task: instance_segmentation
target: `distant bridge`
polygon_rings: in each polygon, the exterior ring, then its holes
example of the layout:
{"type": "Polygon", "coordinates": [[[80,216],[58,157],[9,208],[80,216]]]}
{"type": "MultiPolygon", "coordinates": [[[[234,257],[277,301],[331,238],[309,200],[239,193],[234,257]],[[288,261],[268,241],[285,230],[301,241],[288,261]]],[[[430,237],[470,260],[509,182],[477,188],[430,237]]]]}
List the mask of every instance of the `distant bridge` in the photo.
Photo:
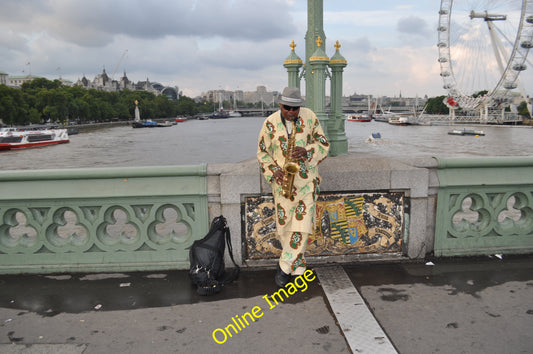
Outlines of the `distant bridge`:
{"type": "Polygon", "coordinates": [[[423,114],[419,117],[418,117],[417,121],[423,124],[440,123],[459,124],[463,123],[468,124],[472,123],[479,124],[521,124],[523,121],[522,117],[516,113],[506,112],[505,115],[497,114],[489,115],[487,119],[483,119],[480,115],[471,116],[455,116],[453,120],[449,115],[435,115],[423,114]]]}
{"type": "Polygon", "coordinates": [[[274,108],[263,108],[265,109],[257,108],[235,108],[234,110],[235,112],[239,112],[243,116],[268,116],[273,113],[279,109],[278,107],[274,108]]]}
{"type": "MultiPolygon", "coordinates": [[[[267,116],[280,109],[277,106],[273,108],[270,107],[262,109],[258,108],[235,108],[234,111],[240,113],[244,116],[267,116]]],[[[360,107],[343,107],[343,113],[361,113],[366,112],[366,109],[360,109],[360,107]]],[[[398,107],[398,109],[394,108],[391,110],[394,112],[404,112],[406,111],[405,107],[398,107]]],[[[329,114],[329,110],[327,110],[326,113],[329,114]]]]}

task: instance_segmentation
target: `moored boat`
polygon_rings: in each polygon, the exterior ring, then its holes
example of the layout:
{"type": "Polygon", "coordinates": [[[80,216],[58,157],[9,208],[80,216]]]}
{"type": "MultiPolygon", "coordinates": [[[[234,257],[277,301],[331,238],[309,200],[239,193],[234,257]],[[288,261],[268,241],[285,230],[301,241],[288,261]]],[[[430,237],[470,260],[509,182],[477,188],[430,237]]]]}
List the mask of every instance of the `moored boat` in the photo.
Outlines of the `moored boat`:
{"type": "Polygon", "coordinates": [[[365,115],[351,115],[346,118],[347,121],[356,122],[371,122],[372,120],[373,119],[369,116],[365,115]]]}
{"type": "Polygon", "coordinates": [[[144,121],[136,121],[132,122],[132,127],[135,128],[144,128],[163,127],[169,127],[176,124],[166,121],[162,123],[160,123],[150,120],[146,120],[144,121]]]}
{"type": "Polygon", "coordinates": [[[409,123],[409,121],[407,117],[397,115],[388,118],[388,123],[394,125],[408,125],[409,123]]]}
{"type": "Polygon", "coordinates": [[[38,127],[40,128],[32,127],[26,128],[3,128],[0,132],[0,150],[5,150],[20,149],[40,147],[51,145],[67,143],[69,142],[69,138],[67,129],[53,129],[38,127]]]}
{"type": "Polygon", "coordinates": [[[240,112],[232,110],[231,109],[228,113],[229,117],[242,117],[242,114],[240,112]]]}
{"type": "Polygon", "coordinates": [[[218,119],[229,118],[230,116],[227,112],[223,110],[219,110],[219,111],[212,112],[214,113],[209,117],[212,119],[218,119]]]}
{"type": "Polygon", "coordinates": [[[485,135],[484,131],[480,130],[468,129],[464,128],[466,129],[460,130],[456,129],[448,132],[449,135],[458,135],[463,136],[467,135],[472,136],[483,136],[485,135]]]}
{"type": "Polygon", "coordinates": [[[390,112],[384,112],[380,113],[377,113],[373,115],[373,119],[376,121],[381,122],[389,122],[390,118],[397,118],[398,116],[397,114],[390,112]]]}
{"type": "Polygon", "coordinates": [[[132,122],[132,127],[135,128],[148,128],[157,127],[157,123],[153,121],[149,120],[145,120],[147,121],[136,121],[132,122]]]}

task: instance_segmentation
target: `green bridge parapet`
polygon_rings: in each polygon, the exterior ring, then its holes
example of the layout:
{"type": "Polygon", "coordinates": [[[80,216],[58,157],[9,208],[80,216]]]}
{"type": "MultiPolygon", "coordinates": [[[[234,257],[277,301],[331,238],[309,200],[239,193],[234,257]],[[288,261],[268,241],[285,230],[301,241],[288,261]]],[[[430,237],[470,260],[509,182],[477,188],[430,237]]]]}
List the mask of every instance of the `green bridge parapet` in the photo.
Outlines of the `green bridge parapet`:
{"type": "MultiPolygon", "coordinates": [[[[254,226],[268,230],[271,220],[247,210],[249,199],[271,197],[271,188],[262,178],[255,157],[241,163],[182,166],[13,171],[0,171],[0,273],[50,273],[185,269],[189,268],[188,247],[207,233],[210,221],[216,216],[224,214],[230,227],[235,258],[243,266],[274,266],[276,257],[250,257],[250,246],[257,244],[249,232],[254,226]]],[[[393,252],[355,252],[327,253],[308,257],[308,263],[422,259],[433,252],[438,256],[471,255],[503,253],[533,253],[533,158],[525,157],[471,158],[409,158],[401,159],[360,157],[350,154],[326,159],[319,167],[322,176],[321,193],[331,199],[356,195],[365,200],[393,194],[401,197],[398,249],[393,252]]],[[[376,203],[363,204],[360,221],[384,212],[376,203]]],[[[379,232],[387,234],[387,223],[381,223],[372,236],[372,242],[387,246],[379,232]]]]}
{"type": "Polygon", "coordinates": [[[533,253],[533,157],[486,157],[484,158],[437,158],[439,186],[436,222],[436,236],[434,250],[435,256],[476,255],[533,253]]]}
{"type": "Polygon", "coordinates": [[[487,157],[465,158],[467,157],[459,158],[444,158],[436,157],[437,163],[439,169],[462,168],[481,168],[494,167],[498,168],[503,167],[529,167],[533,166],[533,157],[525,156],[520,156],[516,157],[487,157]]]}
{"type": "Polygon", "coordinates": [[[4,273],[33,273],[149,270],[154,269],[170,269],[188,267],[188,253],[186,249],[198,236],[206,233],[208,229],[208,218],[206,165],[193,166],[86,169],[16,171],[0,171],[0,271],[4,273]]]}

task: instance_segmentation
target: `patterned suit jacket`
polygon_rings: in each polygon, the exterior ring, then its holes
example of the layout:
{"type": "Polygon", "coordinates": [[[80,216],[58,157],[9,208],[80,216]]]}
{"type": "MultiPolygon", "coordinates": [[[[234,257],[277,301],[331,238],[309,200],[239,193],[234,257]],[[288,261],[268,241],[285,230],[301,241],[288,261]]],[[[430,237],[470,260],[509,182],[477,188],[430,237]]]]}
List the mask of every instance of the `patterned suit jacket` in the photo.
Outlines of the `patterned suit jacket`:
{"type": "MultiPolygon", "coordinates": [[[[329,149],[329,143],[316,116],[312,110],[302,107],[296,122],[295,137],[295,146],[304,147],[307,151],[307,158],[300,163],[300,172],[295,176],[294,185],[294,197],[288,199],[283,196],[281,186],[274,181],[273,175],[276,170],[283,168],[287,158],[287,151],[289,138],[287,130],[281,118],[281,112],[278,111],[266,118],[259,135],[258,143],[257,156],[262,173],[267,181],[271,184],[275,202],[277,227],[279,232],[303,232],[312,233],[315,211],[315,203],[318,195],[321,178],[318,172],[318,164],[327,157],[329,149]]],[[[288,120],[286,124],[292,124],[288,120]]]]}

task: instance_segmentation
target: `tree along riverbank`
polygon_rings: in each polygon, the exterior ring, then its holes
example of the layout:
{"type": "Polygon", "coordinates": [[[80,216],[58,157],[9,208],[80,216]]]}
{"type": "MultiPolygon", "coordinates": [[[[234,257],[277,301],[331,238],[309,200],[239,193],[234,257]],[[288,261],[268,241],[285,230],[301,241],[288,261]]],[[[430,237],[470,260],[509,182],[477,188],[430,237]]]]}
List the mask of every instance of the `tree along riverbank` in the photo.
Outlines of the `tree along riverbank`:
{"type": "Polygon", "coordinates": [[[62,123],[74,122],[81,124],[92,122],[106,122],[114,119],[127,120],[134,116],[135,102],[138,102],[141,119],[153,119],[157,117],[171,117],[181,115],[193,115],[198,113],[211,111],[211,106],[196,102],[192,99],[182,95],[178,100],[171,100],[165,95],[156,95],[150,92],[123,90],[116,92],[108,92],[92,89],[88,90],[77,86],[70,87],[57,80],[51,81],[43,78],[39,78],[23,84],[21,89],[0,85],[0,114],[3,124],[8,126],[15,125],[41,124],[45,122],[62,123]]]}

